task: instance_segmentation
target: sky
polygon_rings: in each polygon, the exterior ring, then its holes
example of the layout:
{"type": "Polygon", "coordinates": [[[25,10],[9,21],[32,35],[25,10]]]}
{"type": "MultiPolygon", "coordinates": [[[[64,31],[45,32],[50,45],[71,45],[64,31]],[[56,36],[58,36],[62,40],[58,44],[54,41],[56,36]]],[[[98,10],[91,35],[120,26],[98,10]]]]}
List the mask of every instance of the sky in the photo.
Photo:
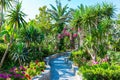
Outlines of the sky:
{"type": "MultiPolygon", "coordinates": [[[[24,18],[28,21],[30,19],[34,19],[35,17],[35,15],[39,14],[39,7],[41,7],[45,5],[49,8],[50,8],[50,4],[54,5],[55,6],[56,6],[55,1],[56,0],[21,0],[22,2],[22,8],[23,12],[27,14],[26,18],[24,18]]],[[[81,4],[90,6],[88,5],[96,5],[98,3],[102,4],[100,3],[104,2],[111,3],[115,6],[116,10],[115,9],[116,14],[119,14],[120,12],[120,0],[70,0],[72,1],[65,0],[61,0],[62,5],[64,5],[68,4],[68,7],[76,9],[78,5],[79,6],[81,4]]]]}

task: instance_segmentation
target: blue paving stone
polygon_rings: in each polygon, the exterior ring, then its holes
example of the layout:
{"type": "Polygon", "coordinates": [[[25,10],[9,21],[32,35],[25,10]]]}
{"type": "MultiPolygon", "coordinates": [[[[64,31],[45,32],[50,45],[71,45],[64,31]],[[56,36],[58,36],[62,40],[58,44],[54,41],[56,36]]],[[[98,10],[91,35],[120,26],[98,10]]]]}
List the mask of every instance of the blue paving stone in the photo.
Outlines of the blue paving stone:
{"type": "Polygon", "coordinates": [[[75,77],[73,70],[72,70],[70,65],[66,63],[64,59],[65,57],[66,56],[61,56],[63,57],[60,57],[53,59],[50,61],[51,71],[51,80],[75,80],[74,75],[75,77]]]}

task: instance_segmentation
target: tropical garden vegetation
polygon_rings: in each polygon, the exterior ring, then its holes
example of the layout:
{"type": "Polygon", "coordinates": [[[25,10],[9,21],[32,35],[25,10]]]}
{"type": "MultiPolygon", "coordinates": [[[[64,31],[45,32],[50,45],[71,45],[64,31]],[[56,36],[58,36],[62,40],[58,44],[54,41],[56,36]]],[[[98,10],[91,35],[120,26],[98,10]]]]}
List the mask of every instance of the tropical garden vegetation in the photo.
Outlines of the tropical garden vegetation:
{"type": "Polygon", "coordinates": [[[79,67],[79,74],[82,74],[84,80],[119,80],[120,76],[120,21],[120,16],[119,14],[116,20],[115,16],[116,17],[115,11],[116,7],[112,4],[105,3],[89,6],[87,6],[80,4],[77,9],[72,9],[67,6],[69,5],[65,5],[63,6],[60,1],[61,0],[56,0],[56,5],[54,5],[50,4],[51,8],[47,8],[47,6],[40,7],[39,10],[39,14],[36,15],[35,19],[29,20],[27,23],[25,20],[26,14],[21,10],[22,6],[22,2],[20,2],[12,0],[1,0],[0,3],[1,8],[0,41],[0,80],[10,79],[15,80],[29,80],[36,75],[40,74],[45,69],[45,65],[44,58],[48,56],[56,53],[59,52],[71,51],[70,59],[79,67]]]}

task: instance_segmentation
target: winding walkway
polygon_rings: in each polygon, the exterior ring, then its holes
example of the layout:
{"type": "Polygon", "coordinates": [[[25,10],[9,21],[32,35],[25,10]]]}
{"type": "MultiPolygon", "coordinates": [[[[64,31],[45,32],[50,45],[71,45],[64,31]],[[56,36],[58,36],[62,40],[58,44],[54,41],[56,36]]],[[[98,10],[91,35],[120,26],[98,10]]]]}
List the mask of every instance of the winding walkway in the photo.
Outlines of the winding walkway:
{"type": "Polygon", "coordinates": [[[66,63],[64,59],[65,59],[65,56],[62,56],[51,60],[50,62],[51,70],[51,79],[49,80],[75,80],[75,76],[74,78],[75,75],[72,69],[70,64],[66,63]]]}

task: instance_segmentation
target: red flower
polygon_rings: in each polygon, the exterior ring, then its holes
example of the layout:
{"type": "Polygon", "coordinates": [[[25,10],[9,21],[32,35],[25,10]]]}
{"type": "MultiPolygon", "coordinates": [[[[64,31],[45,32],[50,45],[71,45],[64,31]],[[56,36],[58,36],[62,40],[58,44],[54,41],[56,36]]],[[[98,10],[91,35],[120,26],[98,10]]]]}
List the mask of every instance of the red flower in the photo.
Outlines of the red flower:
{"type": "Polygon", "coordinates": [[[44,69],[40,70],[43,72],[44,72],[44,69]]]}
{"type": "Polygon", "coordinates": [[[38,64],[39,60],[36,60],[35,63],[38,64]]]}
{"type": "Polygon", "coordinates": [[[30,75],[26,74],[24,75],[30,80],[31,79],[30,75]]]}

